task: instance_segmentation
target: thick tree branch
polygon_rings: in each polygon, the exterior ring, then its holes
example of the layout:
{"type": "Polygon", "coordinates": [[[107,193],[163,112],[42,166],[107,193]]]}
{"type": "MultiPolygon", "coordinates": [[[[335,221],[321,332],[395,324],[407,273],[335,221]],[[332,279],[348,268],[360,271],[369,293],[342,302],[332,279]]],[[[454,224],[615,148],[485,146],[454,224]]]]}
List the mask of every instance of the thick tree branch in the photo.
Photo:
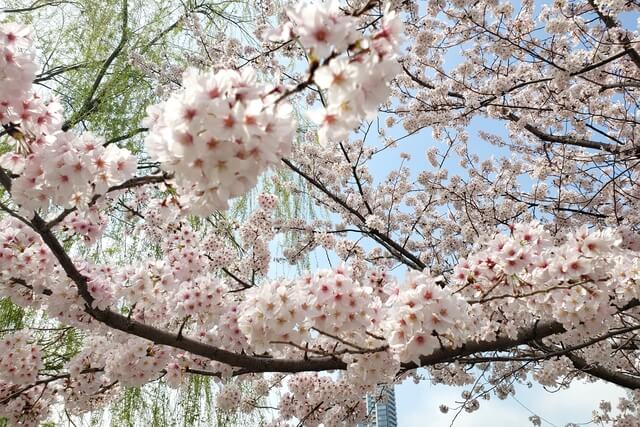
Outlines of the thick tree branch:
{"type": "MultiPolygon", "coordinates": [[[[527,123],[522,127],[544,142],[557,143],[585,148],[594,149],[607,152],[613,154],[615,154],[619,152],[618,148],[612,145],[596,141],[583,139],[570,136],[562,136],[549,134],[532,125],[527,123]]],[[[505,118],[516,123],[522,119],[513,113],[510,112],[505,118]]]]}
{"type": "Polygon", "coordinates": [[[620,372],[612,371],[598,364],[590,364],[580,357],[573,353],[569,353],[565,355],[571,361],[575,368],[590,375],[611,383],[633,390],[640,389],[640,378],[636,377],[620,372]]]}
{"type": "MultiPolygon", "coordinates": [[[[157,344],[179,348],[194,354],[244,369],[244,373],[253,372],[291,372],[312,371],[345,370],[347,365],[339,358],[331,356],[308,359],[280,359],[235,353],[185,337],[179,337],[174,334],[129,318],[109,310],[103,310],[93,307],[94,300],[88,290],[88,279],[79,272],[62,246],[42,219],[37,216],[31,221],[35,231],[39,233],[45,243],[52,252],[68,276],[76,285],[80,295],[86,303],[85,311],[95,319],[114,329],[149,340],[157,344]]],[[[563,325],[554,321],[538,322],[527,328],[523,328],[515,338],[501,337],[492,341],[469,342],[457,349],[443,348],[430,355],[420,357],[420,364],[406,363],[402,365],[404,371],[420,367],[451,362],[463,357],[485,352],[508,351],[524,344],[533,343],[543,339],[566,331],[563,325]]],[[[584,371],[604,379],[609,373],[596,366],[584,371]]],[[[618,384],[633,385],[628,376],[609,375],[618,384]]],[[[640,305],[640,301],[634,301],[619,309],[623,311],[640,305]]]]}

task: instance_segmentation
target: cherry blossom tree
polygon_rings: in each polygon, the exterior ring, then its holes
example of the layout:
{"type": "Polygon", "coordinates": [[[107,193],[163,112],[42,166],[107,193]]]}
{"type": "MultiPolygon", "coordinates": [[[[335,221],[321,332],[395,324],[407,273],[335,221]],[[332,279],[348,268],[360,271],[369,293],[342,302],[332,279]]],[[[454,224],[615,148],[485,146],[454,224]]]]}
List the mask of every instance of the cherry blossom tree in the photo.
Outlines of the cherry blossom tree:
{"type": "Polygon", "coordinates": [[[552,3],[484,1],[378,1],[240,2],[223,9],[210,2],[185,2],[174,9],[178,19],[147,44],[132,42],[140,23],[130,20],[128,1],[119,5],[120,33],[113,51],[98,66],[85,97],[63,105],[57,95],[63,86],[45,87],[37,83],[75,70],[73,63],[44,71],[33,40],[39,29],[20,24],[20,10],[56,7],[54,0],[8,10],[0,29],[0,118],[3,153],[1,159],[0,295],[39,319],[2,330],[0,345],[0,413],[12,426],[44,423],[57,405],[74,416],[108,405],[125,389],[159,382],[180,390],[190,376],[213,377],[221,387],[215,399],[219,412],[254,412],[275,387],[282,390],[271,425],[352,425],[368,416],[362,397],[381,384],[423,379],[419,367],[427,371],[432,382],[469,387],[458,410],[476,411],[482,398],[515,394],[514,384],[535,381],[547,387],[568,387],[578,380],[602,380],[630,390],[627,398],[594,407],[594,421],[617,426],[640,424],[640,354],[636,332],[640,327],[639,143],[640,35],[627,23],[638,18],[638,1],[556,1],[552,3]],[[130,123],[122,135],[100,135],[100,128],[86,125],[105,104],[111,74],[123,57],[155,91],[143,122],[130,123]],[[183,35],[184,58],[144,56],[148,49],[173,30],[183,35]],[[284,278],[272,272],[277,264],[300,265],[317,253],[327,257],[325,264],[284,278]],[[230,23],[217,33],[201,22],[214,15],[230,23]],[[73,351],[58,351],[65,334],[81,336],[73,351]],[[282,213],[306,200],[314,215],[282,213]],[[231,215],[239,200],[252,207],[247,215],[231,215]],[[236,14],[242,8],[250,17],[251,34],[236,14]],[[426,158],[414,161],[407,152],[417,147],[426,158]]]}

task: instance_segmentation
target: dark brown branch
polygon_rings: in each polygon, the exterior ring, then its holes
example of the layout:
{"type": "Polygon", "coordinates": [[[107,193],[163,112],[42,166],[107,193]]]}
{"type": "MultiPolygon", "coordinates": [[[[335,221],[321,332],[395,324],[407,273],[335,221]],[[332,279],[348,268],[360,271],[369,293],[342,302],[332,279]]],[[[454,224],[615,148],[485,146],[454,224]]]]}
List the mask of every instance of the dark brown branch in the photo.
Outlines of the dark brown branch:
{"type": "Polygon", "coordinates": [[[590,364],[580,357],[572,353],[569,353],[565,356],[570,359],[575,368],[590,375],[626,388],[633,389],[633,390],[640,389],[640,378],[636,377],[620,372],[612,371],[597,364],[590,364]]]}
{"type": "MultiPolygon", "coordinates": [[[[604,23],[608,29],[620,29],[614,18],[610,16],[603,13],[595,2],[594,0],[589,0],[589,3],[599,17],[604,23]]],[[[631,41],[626,33],[620,40],[623,44],[625,46],[626,52],[638,68],[640,68],[640,54],[635,50],[631,44],[631,41]]]]}
{"type": "Polygon", "coordinates": [[[424,269],[426,266],[420,259],[387,236],[381,233],[376,230],[365,228],[366,220],[360,213],[351,207],[344,201],[334,194],[321,183],[307,174],[287,159],[281,159],[287,166],[328,197],[358,219],[362,223],[357,225],[366,234],[379,243],[392,254],[401,262],[413,269],[420,270],[424,269]]]}
{"type": "Polygon", "coordinates": [[[106,141],[103,145],[105,146],[122,141],[128,139],[129,139],[138,134],[143,133],[149,130],[150,129],[143,127],[138,128],[134,129],[127,133],[116,137],[114,137],[106,141]]]}
{"type": "MultiPolygon", "coordinates": [[[[105,194],[117,191],[127,189],[138,187],[145,185],[161,183],[166,181],[171,178],[171,175],[165,173],[161,175],[150,175],[131,178],[123,183],[109,188],[105,194]]],[[[58,215],[47,223],[47,228],[52,228],[60,223],[70,214],[78,209],[75,207],[63,210],[59,215],[58,215]]],[[[104,194],[95,194],[92,198],[88,205],[93,206],[104,194]]]]}
{"type": "Polygon", "coordinates": [[[59,66],[52,68],[37,75],[33,83],[36,84],[49,80],[56,76],[63,74],[67,72],[91,66],[96,63],[93,61],[88,61],[76,64],[59,66]]]}
{"type": "MultiPolygon", "coordinates": [[[[48,384],[52,382],[64,379],[68,379],[71,375],[68,373],[63,373],[65,374],[54,375],[47,378],[38,380],[32,384],[27,385],[16,391],[0,401],[0,405],[3,405],[27,391],[39,385],[48,384]]],[[[99,372],[104,370],[101,368],[90,368],[82,371],[81,370],[81,374],[87,374],[99,372]]]]}
{"type": "Polygon", "coordinates": [[[629,81],[627,82],[622,82],[605,84],[601,84],[600,87],[599,91],[600,93],[611,89],[619,89],[636,88],[640,88],[640,82],[635,82],[629,81]]]}
{"type": "MultiPolygon", "coordinates": [[[[20,278],[11,277],[8,282],[12,284],[17,284],[28,289],[32,291],[34,291],[33,286],[27,284],[25,280],[20,278]]],[[[42,289],[42,294],[49,296],[53,294],[53,293],[50,289],[46,288],[42,289]]]]}
{"type": "Polygon", "coordinates": [[[12,182],[10,177],[7,173],[3,168],[0,168],[0,185],[5,188],[7,192],[11,193],[12,182]]]}
{"type": "MultiPolygon", "coordinates": [[[[603,151],[614,154],[618,153],[618,149],[612,145],[596,141],[567,136],[554,135],[546,133],[538,128],[530,124],[526,124],[522,127],[528,131],[539,139],[546,142],[564,144],[603,151]]],[[[520,117],[510,112],[505,118],[516,123],[520,121],[520,117]]]]}
{"type": "Polygon", "coordinates": [[[245,290],[253,287],[252,285],[241,279],[226,268],[223,267],[222,270],[223,272],[232,278],[242,286],[241,288],[229,291],[229,293],[233,293],[243,291],[245,290]]]}

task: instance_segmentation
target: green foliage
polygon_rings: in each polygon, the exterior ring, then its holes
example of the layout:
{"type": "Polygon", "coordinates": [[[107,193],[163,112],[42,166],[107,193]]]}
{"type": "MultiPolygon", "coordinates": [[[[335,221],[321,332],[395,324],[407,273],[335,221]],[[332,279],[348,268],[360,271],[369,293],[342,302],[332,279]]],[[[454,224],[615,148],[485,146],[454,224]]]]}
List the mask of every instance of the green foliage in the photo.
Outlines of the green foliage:
{"type": "Polygon", "coordinates": [[[9,298],[0,298],[0,330],[9,329],[24,329],[26,313],[24,309],[11,302],[9,298]]]}
{"type": "Polygon", "coordinates": [[[113,426],[125,426],[134,427],[137,416],[137,412],[146,407],[145,399],[143,399],[142,388],[125,388],[119,400],[113,406],[113,416],[111,424],[113,426]]]}
{"type": "MultiPolygon", "coordinates": [[[[146,113],[146,107],[157,99],[153,82],[131,63],[131,54],[143,54],[147,61],[160,63],[167,53],[168,37],[182,11],[176,10],[175,4],[168,0],[145,1],[141,0],[128,0],[126,15],[127,26],[123,35],[124,9],[122,0],[76,0],[72,2],[56,2],[50,6],[35,9],[30,12],[9,15],[11,19],[32,25],[38,30],[34,33],[41,63],[45,64],[37,82],[50,89],[57,95],[65,110],[65,117],[70,125],[104,136],[107,140],[134,133],[146,113]],[[125,35],[125,43],[119,51],[119,44],[125,35]]],[[[141,138],[124,138],[119,144],[139,153],[141,138]]],[[[32,3],[22,0],[8,0],[8,9],[28,7],[32,3]]]]}
{"type": "Polygon", "coordinates": [[[205,421],[209,424],[211,411],[213,404],[211,397],[211,378],[198,375],[194,375],[189,378],[188,387],[181,393],[180,400],[181,406],[184,412],[183,423],[184,427],[196,425],[197,421],[205,421]],[[205,398],[201,399],[203,395],[205,398]],[[202,409],[209,409],[204,411],[202,409]]]}
{"type": "Polygon", "coordinates": [[[181,389],[176,391],[169,389],[163,381],[157,381],[140,388],[126,388],[119,399],[111,407],[111,425],[132,427],[144,425],[159,427],[181,425],[185,426],[206,425],[211,425],[212,415],[215,411],[213,399],[213,393],[215,386],[209,377],[195,375],[188,378],[187,384],[181,389]]]}

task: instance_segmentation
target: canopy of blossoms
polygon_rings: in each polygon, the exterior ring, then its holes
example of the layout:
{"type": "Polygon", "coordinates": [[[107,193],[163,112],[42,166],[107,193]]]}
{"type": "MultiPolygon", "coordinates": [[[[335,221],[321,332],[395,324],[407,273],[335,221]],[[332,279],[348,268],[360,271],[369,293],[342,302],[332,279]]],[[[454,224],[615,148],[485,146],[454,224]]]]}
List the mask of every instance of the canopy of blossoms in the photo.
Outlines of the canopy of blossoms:
{"type": "Polygon", "coordinates": [[[514,383],[530,380],[555,388],[582,379],[607,381],[633,391],[613,413],[607,401],[594,414],[596,421],[621,426],[640,425],[640,233],[639,147],[640,35],[623,27],[618,17],[640,9],[638,2],[556,1],[551,5],[494,1],[319,1],[290,3],[281,10],[269,2],[260,2],[265,18],[257,30],[264,50],[252,60],[232,49],[210,67],[186,67],[175,84],[165,84],[166,95],[146,112],[143,149],[136,153],[65,122],[65,111],[53,95],[33,86],[40,69],[32,42],[34,29],[12,22],[0,23],[0,137],[4,148],[0,163],[0,295],[49,319],[49,332],[26,327],[0,334],[0,415],[16,425],[39,425],[57,404],[76,415],[107,405],[125,388],[161,380],[178,389],[189,375],[209,375],[219,380],[218,409],[252,411],[273,387],[284,387],[272,425],[352,425],[368,416],[362,397],[380,385],[422,378],[416,368],[425,367],[433,382],[471,387],[459,409],[475,412],[481,398],[514,394],[514,383]],[[121,245],[107,237],[115,219],[124,219],[140,257],[87,256],[86,248],[121,245]],[[71,328],[82,332],[84,347],[52,369],[46,335],[71,328]],[[293,265],[316,251],[332,255],[333,266],[283,278],[268,272],[274,262],[283,260],[293,265]],[[321,220],[279,215],[286,202],[268,189],[277,187],[327,213],[321,220]],[[392,159],[401,129],[408,135],[431,132],[435,143],[424,144],[425,160],[412,161],[408,153],[392,159]],[[239,197],[251,197],[255,188],[261,191],[250,214],[238,221],[221,214],[239,197]],[[479,138],[467,130],[477,117],[506,126],[507,135],[481,130],[479,138]],[[398,166],[382,178],[370,163],[377,155],[398,166]],[[509,154],[483,159],[473,151],[477,142],[509,154]],[[289,78],[281,57],[292,58],[303,73],[289,78]],[[448,64],[450,52],[459,52],[454,66],[448,64]],[[251,383],[251,396],[240,386],[251,383]]]}

